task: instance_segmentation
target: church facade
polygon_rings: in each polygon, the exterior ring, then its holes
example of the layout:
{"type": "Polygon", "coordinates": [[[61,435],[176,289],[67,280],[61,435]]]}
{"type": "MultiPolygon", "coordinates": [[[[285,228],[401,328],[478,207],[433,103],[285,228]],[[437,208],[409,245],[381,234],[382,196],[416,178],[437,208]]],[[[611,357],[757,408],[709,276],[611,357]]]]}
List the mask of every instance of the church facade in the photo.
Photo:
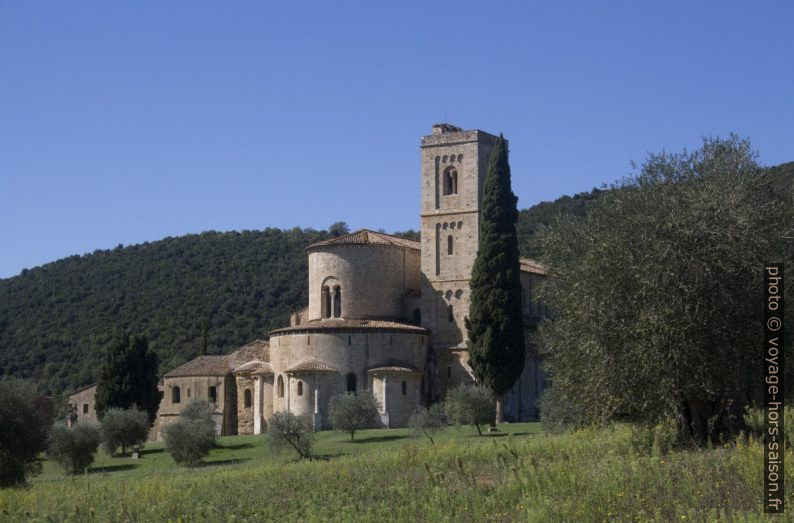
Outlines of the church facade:
{"type": "MultiPolygon", "coordinates": [[[[328,401],[336,394],[370,391],[379,402],[383,427],[403,427],[415,408],[441,400],[451,387],[474,382],[469,364],[465,320],[469,310],[471,270],[479,247],[479,224],[487,164],[497,137],[479,130],[466,131],[449,124],[437,124],[421,141],[421,242],[366,229],[308,246],[308,306],[291,315],[290,325],[269,332],[269,340],[257,340],[229,354],[217,356],[201,356],[165,374],[157,425],[161,429],[175,419],[190,399],[203,399],[214,405],[219,435],[266,433],[268,420],[275,412],[286,411],[311,416],[316,430],[329,428],[328,401]]],[[[536,288],[546,272],[533,260],[521,259],[524,321],[527,343],[524,371],[505,399],[503,410],[507,421],[523,421],[539,419],[538,401],[546,379],[531,343],[531,332],[546,313],[545,305],[536,298],[536,288]]]]}

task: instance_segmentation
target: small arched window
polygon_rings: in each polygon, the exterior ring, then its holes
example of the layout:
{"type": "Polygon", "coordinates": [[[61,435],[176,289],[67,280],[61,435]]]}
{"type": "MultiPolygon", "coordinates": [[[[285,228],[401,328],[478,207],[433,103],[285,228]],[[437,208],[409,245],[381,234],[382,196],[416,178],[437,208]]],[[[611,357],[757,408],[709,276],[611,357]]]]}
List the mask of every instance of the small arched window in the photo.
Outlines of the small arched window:
{"type": "Polygon", "coordinates": [[[341,290],[340,286],[335,286],[334,289],[333,310],[333,314],[334,318],[341,318],[341,290]]]}
{"type": "Polygon", "coordinates": [[[244,394],[244,408],[246,409],[250,409],[252,405],[252,397],[251,390],[249,389],[245,389],[244,394]]]}
{"type": "Polygon", "coordinates": [[[329,318],[331,315],[331,296],[330,292],[329,287],[324,285],[321,289],[321,318],[329,318]]]}
{"type": "Polygon", "coordinates": [[[303,383],[302,381],[298,381],[297,386],[297,394],[298,396],[302,396],[303,394],[303,383]]]}
{"type": "Polygon", "coordinates": [[[355,394],[357,391],[357,379],[355,373],[349,373],[346,377],[346,392],[355,394]]]}
{"type": "Polygon", "coordinates": [[[284,381],[282,376],[279,376],[277,380],[277,397],[282,398],[284,397],[284,381]]]}
{"type": "Polygon", "coordinates": [[[447,254],[452,256],[453,252],[453,244],[454,240],[452,235],[449,235],[447,239],[447,254]]]}
{"type": "Polygon", "coordinates": [[[407,381],[403,380],[401,384],[402,391],[402,395],[407,395],[407,381]]]}
{"type": "Polygon", "coordinates": [[[457,194],[457,172],[454,167],[450,166],[445,169],[443,176],[443,195],[452,195],[457,194]]]}
{"type": "Polygon", "coordinates": [[[173,387],[172,392],[172,403],[176,404],[180,403],[181,399],[181,394],[180,387],[176,386],[178,387],[173,387]]]}
{"type": "Polygon", "coordinates": [[[454,315],[453,306],[450,304],[448,307],[448,319],[449,323],[455,322],[454,321],[454,315]]]}

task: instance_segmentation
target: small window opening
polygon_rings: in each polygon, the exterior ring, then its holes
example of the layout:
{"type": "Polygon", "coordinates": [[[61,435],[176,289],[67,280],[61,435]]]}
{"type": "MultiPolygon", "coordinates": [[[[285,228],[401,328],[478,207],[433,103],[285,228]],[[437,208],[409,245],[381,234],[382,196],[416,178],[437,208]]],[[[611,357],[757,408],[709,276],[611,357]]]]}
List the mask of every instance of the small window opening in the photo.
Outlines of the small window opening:
{"type": "Polygon", "coordinates": [[[336,319],[341,317],[341,289],[338,285],[334,287],[333,311],[333,315],[336,319]]]}
{"type": "Polygon", "coordinates": [[[355,373],[349,373],[346,377],[346,392],[355,394],[357,391],[357,379],[355,373]]]}
{"type": "Polygon", "coordinates": [[[450,379],[451,379],[452,375],[452,370],[451,366],[448,366],[447,369],[447,378],[450,379]]]}
{"type": "Polygon", "coordinates": [[[302,396],[303,394],[303,383],[302,381],[298,381],[297,386],[297,394],[298,396],[302,396]]]}
{"type": "Polygon", "coordinates": [[[187,397],[190,398],[191,396],[191,390],[192,389],[188,388],[187,393],[187,397]]]}
{"type": "Polygon", "coordinates": [[[454,317],[453,306],[450,304],[448,307],[448,319],[449,323],[455,322],[454,321],[454,317]]]}
{"type": "Polygon", "coordinates": [[[284,381],[282,376],[279,376],[277,380],[277,397],[282,398],[284,397],[284,381]]]}
{"type": "Polygon", "coordinates": [[[244,394],[244,408],[246,409],[250,409],[252,404],[252,397],[251,390],[249,389],[245,389],[244,394]]]}
{"type": "Polygon", "coordinates": [[[83,413],[86,414],[88,413],[88,410],[89,406],[86,402],[86,404],[83,404],[83,413]]]}
{"type": "Polygon", "coordinates": [[[328,286],[322,286],[321,293],[321,318],[329,318],[331,314],[331,295],[328,286]]]}
{"type": "Polygon", "coordinates": [[[348,345],[351,345],[352,343],[352,336],[348,336],[348,345]]]}
{"type": "Polygon", "coordinates": [[[172,390],[172,403],[176,404],[180,403],[181,399],[181,394],[180,387],[174,387],[172,390]]]}
{"type": "Polygon", "coordinates": [[[453,252],[453,244],[454,240],[452,235],[449,235],[447,239],[447,254],[452,256],[453,252]]]}
{"type": "Polygon", "coordinates": [[[457,194],[457,170],[451,166],[446,168],[443,175],[443,195],[452,195],[457,194]]]}
{"type": "Polygon", "coordinates": [[[402,391],[402,395],[407,395],[407,381],[403,380],[401,384],[402,391]]]}
{"type": "Polygon", "coordinates": [[[213,403],[217,402],[217,388],[214,386],[210,386],[208,392],[209,401],[213,403]]]}

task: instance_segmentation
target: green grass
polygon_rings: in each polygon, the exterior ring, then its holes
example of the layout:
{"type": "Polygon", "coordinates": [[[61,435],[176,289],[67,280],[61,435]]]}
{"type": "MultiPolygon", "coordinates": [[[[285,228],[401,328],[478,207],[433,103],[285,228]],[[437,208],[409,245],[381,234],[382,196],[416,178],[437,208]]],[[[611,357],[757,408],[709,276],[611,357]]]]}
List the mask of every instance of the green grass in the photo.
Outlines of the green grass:
{"type": "MultiPolygon", "coordinates": [[[[558,435],[544,434],[539,424],[502,425],[496,434],[476,438],[473,427],[456,428],[439,437],[434,447],[425,439],[412,439],[406,429],[362,431],[351,443],[344,434],[320,433],[316,444],[319,460],[298,462],[289,452],[274,456],[266,450],[263,436],[225,437],[201,467],[191,470],[176,467],[159,445],[149,445],[142,460],[99,456],[91,474],[69,479],[47,462],[43,473],[30,488],[0,491],[0,520],[83,521],[91,519],[121,521],[243,521],[280,520],[392,521],[396,520],[483,521],[525,520],[529,521],[680,520],[762,520],[762,447],[754,442],[714,450],[678,451],[661,456],[640,442],[634,429],[624,426],[558,435]]],[[[787,472],[787,503],[794,508],[790,487],[794,485],[792,474],[787,472]]],[[[790,450],[785,457],[794,464],[790,450]]]]}

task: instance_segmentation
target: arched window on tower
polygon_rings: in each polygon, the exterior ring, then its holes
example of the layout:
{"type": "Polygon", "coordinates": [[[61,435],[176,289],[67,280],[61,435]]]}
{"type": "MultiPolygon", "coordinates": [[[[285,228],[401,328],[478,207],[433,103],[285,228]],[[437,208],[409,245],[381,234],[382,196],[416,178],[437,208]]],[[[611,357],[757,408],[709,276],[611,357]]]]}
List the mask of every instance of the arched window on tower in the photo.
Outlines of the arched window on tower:
{"type": "Polygon", "coordinates": [[[449,235],[447,239],[447,254],[452,256],[453,252],[453,244],[454,240],[452,235],[449,235]]]}
{"type": "Polygon", "coordinates": [[[403,395],[407,395],[407,381],[403,380],[401,384],[402,394],[403,395]]]}
{"type": "Polygon", "coordinates": [[[328,286],[323,285],[321,291],[321,318],[329,318],[331,315],[331,295],[328,286]]]}
{"type": "Polygon", "coordinates": [[[302,396],[303,394],[303,383],[302,381],[298,381],[297,386],[297,394],[298,396],[302,396]]]}
{"type": "Polygon", "coordinates": [[[355,373],[349,373],[346,377],[346,392],[355,394],[357,391],[357,379],[355,373]]]}
{"type": "Polygon", "coordinates": [[[457,194],[457,172],[454,167],[450,166],[445,169],[443,176],[443,195],[452,195],[457,194]]]}
{"type": "Polygon", "coordinates": [[[176,404],[180,403],[181,399],[181,394],[180,387],[176,386],[178,387],[173,387],[172,392],[172,403],[176,404]]]}
{"type": "Polygon", "coordinates": [[[449,323],[453,323],[454,321],[454,317],[453,306],[450,304],[448,307],[448,319],[449,323]]]}
{"type": "Polygon", "coordinates": [[[335,286],[334,289],[333,310],[333,314],[334,318],[341,318],[341,290],[340,286],[335,286]]]}
{"type": "Polygon", "coordinates": [[[278,376],[277,383],[277,397],[282,398],[284,397],[284,381],[282,376],[278,376]]]}

